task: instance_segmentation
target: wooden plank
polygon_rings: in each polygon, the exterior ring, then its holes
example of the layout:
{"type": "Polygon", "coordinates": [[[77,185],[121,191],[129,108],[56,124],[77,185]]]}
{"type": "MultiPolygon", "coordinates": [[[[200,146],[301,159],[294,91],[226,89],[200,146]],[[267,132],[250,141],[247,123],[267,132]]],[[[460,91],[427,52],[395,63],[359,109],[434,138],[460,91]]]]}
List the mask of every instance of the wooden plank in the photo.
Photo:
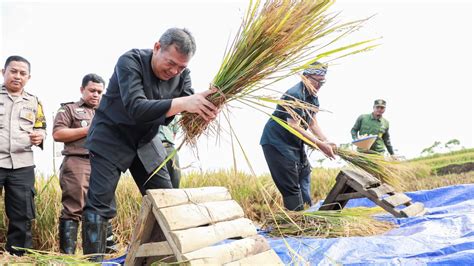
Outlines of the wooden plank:
{"type": "Polygon", "coordinates": [[[370,198],[373,202],[382,208],[386,211],[393,215],[393,216],[398,218],[402,218],[403,216],[400,212],[400,211],[394,208],[394,207],[387,203],[383,201],[371,196],[373,198],[370,198]]]}
{"type": "Polygon", "coordinates": [[[405,217],[423,216],[426,212],[426,210],[424,207],[423,203],[417,202],[401,210],[400,211],[401,214],[405,217]]]}
{"type": "Polygon", "coordinates": [[[343,193],[347,190],[348,186],[346,183],[347,179],[343,172],[339,172],[339,173],[336,178],[336,183],[328,194],[326,198],[319,209],[320,210],[338,210],[343,208],[345,204],[344,205],[340,202],[337,202],[336,199],[339,194],[343,193]]]}
{"type": "Polygon", "coordinates": [[[399,210],[394,209],[394,207],[386,202],[375,197],[366,190],[361,184],[357,182],[352,179],[348,179],[347,182],[348,186],[361,193],[371,200],[376,204],[381,207],[386,211],[390,213],[396,217],[403,217],[399,210]]]}
{"type": "MultiPolygon", "coordinates": [[[[178,261],[182,261],[183,259],[182,253],[180,251],[177,247],[172,238],[168,229],[165,229],[167,225],[161,213],[156,207],[153,207],[152,210],[153,213],[157,222],[162,230],[163,234],[164,234],[167,241],[177,260],[178,261]]],[[[152,199],[152,204],[156,204],[155,203],[152,199]]]]}
{"type": "Polygon", "coordinates": [[[202,203],[212,201],[218,201],[231,200],[231,196],[227,188],[223,187],[202,187],[200,188],[178,189],[159,189],[147,190],[147,194],[154,199],[155,205],[156,207],[161,208],[180,205],[184,204],[195,203],[202,203]]]}
{"type": "Polygon", "coordinates": [[[243,238],[257,234],[256,229],[251,220],[245,218],[241,218],[235,220],[217,223],[212,225],[187,229],[183,230],[172,231],[171,235],[176,245],[182,253],[186,253],[206,247],[217,243],[229,238],[239,237],[243,237],[243,238]]]}
{"type": "Polygon", "coordinates": [[[376,197],[375,197],[371,194],[366,189],[362,188],[360,184],[352,180],[348,180],[347,184],[349,184],[358,191],[363,194],[372,201],[383,209],[396,217],[403,217],[400,212],[400,211],[396,209],[391,205],[384,201],[376,197]]]}
{"type": "Polygon", "coordinates": [[[162,217],[167,230],[173,231],[185,229],[219,222],[231,220],[244,217],[244,212],[238,203],[232,199],[227,201],[207,202],[200,204],[188,204],[163,208],[158,210],[162,217]]]}
{"type": "Polygon", "coordinates": [[[126,256],[125,265],[140,265],[144,259],[137,258],[136,254],[141,244],[149,240],[151,232],[156,221],[155,217],[152,215],[151,204],[146,195],[142,199],[142,205],[139,216],[138,216],[134,231],[133,230],[131,241],[130,248],[126,256]]]}
{"type": "Polygon", "coordinates": [[[394,207],[406,204],[410,202],[412,200],[408,196],[403,193],[397,193],[393,195],[382,199],[382,201],[388,204],[393,207],[394,207]]]}
{"type": "Polygon", "coordinates": [[[374,188],[367,189],[368,193],[374,197],[379,198],[380,198],[384,195],[394,193],[394,188],[387,184],[383,183],[379,186],[374,188]]]}
{"type": "Polygon", "coordinates": [[[364,188],[369,189],[367,188],[375,187],[381,184],[380,180],[379,180],[366,172],[361,170],[349,169],[342,169],[341,171],[347,176],[348,180],[352,180],[358,183],[364,188]]]}
{"type": "Polygon", "coordinates": [[[264,237],[260,235],[256,235],[254,236],[224,244],[207,247],[188,253],[183,254],[183,260],[188,261],[192,265],[204,263],[216,263],[221,265],[227,263],[245,258],[265,251],[270,250],[268,243],[264,237]]]}
{"type": "Polygon", "coordinates": [[[346,201],[352,199],[358,198],[362,198],[366,196],[359,192],[353,192],[349,193],[339,194],[336,199],[336,201],[346,201]]]}
{"type": "Polygon", "coordinates": [[[173,253],[172,248],[171,250],[170,246],[167,241],[161,241],[163,242],[146,243],[141,245],[138,249],[135,256],[138,257],[144,257],[161,256],[172,255],[173,253]]]}
{"type": "Polygon", "coordinates": [[[274,250],[271,249],[266,251],[246,258],[236,261],[225,264],[223,265],[230,266],[251,265],[284,265],[284,264],[274,250]]]}

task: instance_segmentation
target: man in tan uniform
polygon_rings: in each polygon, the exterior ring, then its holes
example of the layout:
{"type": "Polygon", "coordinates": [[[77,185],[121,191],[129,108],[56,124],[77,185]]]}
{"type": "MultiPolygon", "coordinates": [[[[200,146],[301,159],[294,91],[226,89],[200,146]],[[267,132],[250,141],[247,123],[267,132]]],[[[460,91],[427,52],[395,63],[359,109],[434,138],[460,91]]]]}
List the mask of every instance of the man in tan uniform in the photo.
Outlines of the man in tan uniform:
{"type": "MultiPolygon", "coordinates": [[[[90,171],[89,152],[84,145],[91,121],[99,104],[105,85],[105,81],[99,76],[95,74],[88,74],[83,78],[80,90],[82,97],[78,102],[71,102],[62,104],[55,118],[53,132],[53,137],[55,141],[64,143],[64,149],[62,153],[64,157],[60,170],[60,184],[62,191],[62,204],[63,206],[60,217],[59,229],[60,249],[61,253],[71,254],[75,253],[77,238],[78,224],[81,219],[89,182],[90,171]]],[[[112,229],[110,225],[110,231],[109,235],[113,237],[111,231],[112,229]]]]}
{"type": "Polygon", "coordinates": [[[0,190],[5,189],[5,207],[6,215],[9,221],[7,233],[7,241],[5,248],[9,253],[21,256],[24,252],[13,247],[32,248],[31,220],[35,219],[34,190],[35,176],[32,146],[38,146],[42,148],[44,139],[46,135],[46,124],[42,106],[37,97],[26,92],[24,88],[29,80],[31,67],[29,62],[21,56],[9,56],[2,70],[4,81],[0,90],[0,190]]]}

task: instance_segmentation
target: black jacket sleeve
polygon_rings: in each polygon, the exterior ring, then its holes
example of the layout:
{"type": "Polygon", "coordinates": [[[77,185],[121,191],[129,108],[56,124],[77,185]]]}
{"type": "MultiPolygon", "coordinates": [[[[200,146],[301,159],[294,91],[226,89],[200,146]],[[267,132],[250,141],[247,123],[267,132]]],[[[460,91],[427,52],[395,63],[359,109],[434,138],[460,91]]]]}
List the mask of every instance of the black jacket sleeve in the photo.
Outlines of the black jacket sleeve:
{"type": "Polygon", "coordinates": [[[156,100],[154,99],[148,99],[145,95],[143,84],[143,71],[139,61],[135,60],[134,58],[122,56],[117,63],[115,71],[116,74],[121,97],[123,104],[128,113],[135,121],[143,123],[156,123],[163,124],[165,123],[166,113],[171,106],[171,99],[156,100]]]}

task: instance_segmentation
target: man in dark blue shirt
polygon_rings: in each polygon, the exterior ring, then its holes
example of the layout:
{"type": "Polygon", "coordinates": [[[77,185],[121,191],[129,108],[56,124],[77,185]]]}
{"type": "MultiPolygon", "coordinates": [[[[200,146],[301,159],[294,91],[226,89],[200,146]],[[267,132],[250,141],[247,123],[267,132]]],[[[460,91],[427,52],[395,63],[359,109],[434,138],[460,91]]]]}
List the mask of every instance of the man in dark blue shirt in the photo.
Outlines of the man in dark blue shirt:
{"type": "MultiPolygon", "coordinates": [[[[266,124],[260,141],[272,178],[283,197],[284,207],[290,210],[303,210],[304,204],[311,205],[310,184],[311,168],[304,147],[304,142],[299,138],[280,125],[271,118],[266,124]]],[[[325,75],[327,71],[327,66],[318,62],[316,62],[303,72],[302,81],[291,88],[282,96],[282,100],[288,104],[278,105],[273,115],[286,122],[305,137],[317,145],[317,148],[330,158],[334,158],[334,151],[335,145],[329,142],[317,122],[316,115],[319,105],[317,93],[321,87],[325,82],[325,75]],[[308,128],[311,132],[306,131],[308,128]]]]}
{"type": "MultiPolygon", "coordinates": [[[[216,117],[218,109],[205,98],[214,91],[210,91],[194,94],[187,66],[196,49],[194,38],[186,29],[171,28],[166,31],[155,44],[153,49],[133,49],[122,55],[118,60],[106,91],[96,112],[89,131],[86,146],[90,152],[91,171],[89,188],[83,214],[83,254],[104,253],[105,247],[107,221],[116,216],[114,196],[121,173],[129,169],[141,193],[145,194],[146,189],[165,188],[173,188],[165,167],[150,179],[148,179],[153,170],[163,161],[166,153],[157,135],[160,125],[166,125],[173,120],[174,116],[181,112],[198,113],[205,121],[210,121],[216,117]]],[[[92,260],[101,261],[103,256],[94,256],[92,260]]]]}

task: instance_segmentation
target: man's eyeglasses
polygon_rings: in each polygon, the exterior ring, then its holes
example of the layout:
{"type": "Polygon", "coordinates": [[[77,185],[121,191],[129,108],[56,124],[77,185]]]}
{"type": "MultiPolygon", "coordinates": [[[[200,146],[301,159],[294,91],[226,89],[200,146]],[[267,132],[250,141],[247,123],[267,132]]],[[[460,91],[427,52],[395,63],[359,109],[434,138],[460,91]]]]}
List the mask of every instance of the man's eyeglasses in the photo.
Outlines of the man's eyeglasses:
{"type": "Polygon", "coordinates": [[[326,81],[325,79],[319,80],[313,77],[309,76],[307,76],[307,78],[314,82],[318,83],[320,85],[318,86],[322,86],[324,85],[326,81]]]}

